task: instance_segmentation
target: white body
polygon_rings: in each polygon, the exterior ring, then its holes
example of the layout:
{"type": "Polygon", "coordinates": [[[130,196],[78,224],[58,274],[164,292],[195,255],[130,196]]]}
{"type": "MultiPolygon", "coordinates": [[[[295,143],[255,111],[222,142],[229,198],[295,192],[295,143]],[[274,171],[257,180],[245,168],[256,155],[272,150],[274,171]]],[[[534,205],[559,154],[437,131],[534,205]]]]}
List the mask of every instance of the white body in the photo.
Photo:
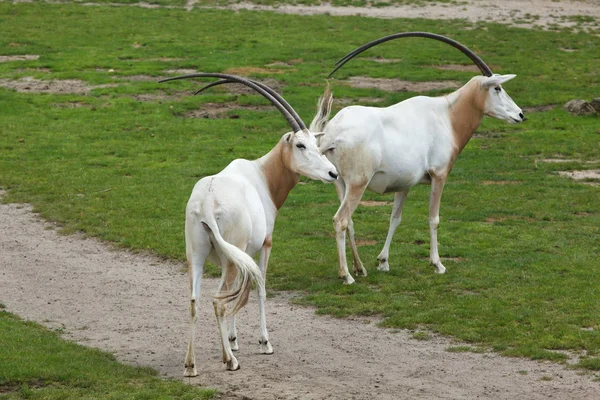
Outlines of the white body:
{"type": "Polygon", "coordinates": [[[202,178],[195,186],[187,205],[185,231],[187,260],[189,265],[191,291],[190,308],[191,317],[190,338],[185,363],[184,376],[197,376],[194,348],[196,314],[204,265],[207,259],[222,267],[222,277],[217,293],[213,302],[223,349],[223,360],[229,370],[237,370],[239,365],[231,350],[238,350],[235,322],[235,314],[247,301],[253,279],[258,283],[260,323],[260,352],[266,354],[274,353],[267,332],[264,307],[265,297],[264,281],[271,248],[274,225],[278,210],[286,199],[289,192],[298,182],[300,174],[328,182],[334,181],[337,176],[336,168],[318,151],[315,135],[305,130],[284,135],[277,145],[266,155],[255,161],[239,159],[232,162],[218,174],[202,178]],[[260,251],[258,266],[250,257],[260,251]],[[227,304],[234,302],[232,310],[227,314],[227,304]]]}
{"type": "Polygon", "coordinates": [[[341,204],[334,218],[339,261],[339,275],[347,285],[355,281],[348,272],[345,249],[345,235],[348,231],[354,262],[354,270],[357,275],[367,275],[355,246],[353,226],[351,217],[366,188],[378,193],[395,192],[395,198],[390,226],[384,247],[378,257],[380,270],[389,271],[388,256],[393,233],[400,222],[403,203],[411,187],[418,183],[428,183],[432,184],[429,217],[431,238],[430,261],[436,268],[436,272],[444,274],[445,268],[439,258],[437,247],[437,228],[439,224],[439,207],[444,183],[456,159],[485,115],[505,120],[510,123],[521,122],[524,118],[521,110],[502,89],[501,85],[515,75],[495,75],[491,77],[478,76],[471,79],[465,86],[444,97],[434,97],[418,96],[386,108],[352,106],[342,109],[331,121],[327,122],[331,101],[329,91],[320,99],[318,112],[309,129],[324,130],[319,147],[336,167],[340,175],[336,185],[341,204]]]}

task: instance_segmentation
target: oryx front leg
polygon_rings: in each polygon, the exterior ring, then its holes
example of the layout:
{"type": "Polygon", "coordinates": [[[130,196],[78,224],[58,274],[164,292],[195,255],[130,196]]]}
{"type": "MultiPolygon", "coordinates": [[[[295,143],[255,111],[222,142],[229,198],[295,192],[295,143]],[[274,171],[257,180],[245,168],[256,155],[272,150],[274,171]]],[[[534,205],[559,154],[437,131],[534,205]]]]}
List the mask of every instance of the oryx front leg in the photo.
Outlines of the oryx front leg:
{"type": "Polygon", "coordinates": [[[439,224],[439,214],[441,198],[445,181],[445,178],[433,177],[431,185],[430,205],[429,210],[430,241],[430,262],[436,269],[435,273],[442,274],[447,270],[441,262],[438,251],[437,232],[439,224]]]}
{"type": "Polygon", "coordinates": [[[402,209],[409,190],[395,193],[393,208],[390,220],[389,228],[384,246],[377,258],[379,263],[377,269],[380,271],[389,271],[389,250],[394,233],[401,221],[402,213],[402,209]]]}
{"type": "Polygon", "coordinates": [[[360,276],[367,277],[367,271],[364,267],[362,262],[359,256],[357,246],[355,240],[353,220],[350,217],[348,224],[347,232],[353,257],[353,269],[356,276],[360,276]]]}
{"type": "MultiPolygon", "coordinates": [[[[367,272],[362,263],[359,256],[355,240],[353,221],[351,217],[348,222],[347,233],[348,238],[350,243],[350,247],[353,255],[353,270],[357,276],[367,276],[367,272]]],[[[343,201],[345,194],[345,185],[344,181],[339,177],[335,185],[338,196],[341,204],[343,201]]]]}
{"type": "MultiPolygon", "coordinates": [[[[261,290],[259,286],[258,291],[258,295],[260,327],[260,337],[259,341],[260,347],[260,353],[269,355],[274,353],[269,337],[266,322],[265,304],[266,298],[266,290],[261,290]]],[[[267,267],[272,246],[271,238],[267,238],[260,252],[258,265],[265,283],[266,284],[267,267]]]]}
{"type": "MultiPolygon", "coordinates": [[[[367,184],[356,185],[358,184],[348,184],[346,187],[345,194],[341,205],[333,219],[334,226],[336,233],[336,241],[338,253],[338,276],[342,279],[344,284],[351,284],[355,282],[348,270],[346,255],[345,236],[353,213],[359,203],[367,184]]],[[[364,273],[366,276],[366,269],[364,273]]]]}

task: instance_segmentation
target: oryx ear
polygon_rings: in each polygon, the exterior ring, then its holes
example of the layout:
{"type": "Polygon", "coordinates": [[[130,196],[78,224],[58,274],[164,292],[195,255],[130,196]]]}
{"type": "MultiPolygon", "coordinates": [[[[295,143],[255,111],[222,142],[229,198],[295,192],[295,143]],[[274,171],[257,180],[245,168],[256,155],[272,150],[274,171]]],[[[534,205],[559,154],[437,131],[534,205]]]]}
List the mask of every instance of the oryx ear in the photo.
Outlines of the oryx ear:
{"type": "Polygon", "coordinates": [[[283,135],[282,140],[283,141],[287,143],[291,143],[292,139],[293,132],[290,132],[283,135]]]}
{"type": "Polygon", "coordinates": [[[514,74],[509,74],[505,75],[492,75],[494,76],[484,78],[484,79],[481,85],[484,89],[497,86],[502,84],[516,77],[516,75],[514,74]]]}
{"type": "Polygon", "coordinates": [[[321,137],[326,133],[323,132],[316,132],[318,133],[314,133],[315,138],[317,138],[317,139],[321,137]]]}

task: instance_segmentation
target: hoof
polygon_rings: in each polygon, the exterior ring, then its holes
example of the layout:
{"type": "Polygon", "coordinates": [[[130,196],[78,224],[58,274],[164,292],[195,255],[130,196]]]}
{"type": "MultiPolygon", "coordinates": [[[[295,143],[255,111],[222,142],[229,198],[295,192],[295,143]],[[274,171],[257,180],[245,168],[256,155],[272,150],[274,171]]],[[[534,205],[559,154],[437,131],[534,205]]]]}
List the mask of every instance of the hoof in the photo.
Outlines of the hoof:
{"type": "Polygon", "coordinates": [[[226,369],[232,371],[236,371],[240,369],[240,365],[239,364],[235,358],[231,358],[233,359],[229,361],[225,364],[227,365],[226,369]]]}
{"type": "Polygon", "coordinates": [[[388,261],[386,259],[385,261],[379,260],[379,264],[377,268],[378,271],[389,272],[390,268],[389,267],[388,261]]]}
{"type": "Polygon", "coordinates": [[[195,366],[196,365],[194,365],[190,367],[186,366],[184,372],[184,377],[194,377],[198,376],[197,370],[195,366]]]}
{"type": "Polygon", "coordinates": [[[362,266],[358,267],[360,268],[356,268],[355,266],[354,271],[356,276],[366,277],[368,274],[367,275],[367,270],[362,266]]]}
{"type": "Polygon", "coordinates": [[[274,353],[274,351],[269,341],[267,340],[263,341],[259,341],[260,345],[260,347],[259,351],[261,354],[270,355],[274,353]]]}
{"type": "Polygon", "coordinates": [[[351,275],[347,275],[344,277],[342,277],[343,283],[345,285],[349,285],[354,284],[355,280],[353,279],[351,275]]]}
{"type": "Polygon", "coordinates": [[[444,274],[446,271],[446,269],[443,265],[439,264],[440,265],[435,265],[435,269],[436,268],[434,272],[437,274],[444,274]]]}

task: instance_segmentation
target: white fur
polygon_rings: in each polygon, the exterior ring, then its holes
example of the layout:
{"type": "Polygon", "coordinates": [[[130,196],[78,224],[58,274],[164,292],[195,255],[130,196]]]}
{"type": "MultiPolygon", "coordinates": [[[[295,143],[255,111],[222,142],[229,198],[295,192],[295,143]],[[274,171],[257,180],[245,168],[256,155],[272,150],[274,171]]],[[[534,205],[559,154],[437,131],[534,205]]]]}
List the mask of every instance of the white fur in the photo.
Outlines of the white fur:
{"type": "Polygon", "coordinates": [[[395,192],[395,198],[390,224],[385,244],[378,257],[380,270],[389,270],[388,257],[392,236],[401,219],[402,206],[410,188],[418,183],[432,183],[429,216],[430,234],[431,238],[430,261],[436,268],[436,273],[444,273],[446,269],[440,261],[437,246],[437,228],[439,224],[439,208],[443,186],[456,158],[485,115],[504,120],[510,123],[521,122],[524,118],[521,110],[503,90],[501,84],[515,77],[515,75],[495,75],[491,77],[478,76],[473,78],[461,88],[447,96],[435,97],[417,96],[386,108],[352,106],[342,109],[331,121],[327,122],[331,101],[327,90],[319,101],[317,113],[309,129],[325,130],[320,142],[320,149],[335,166],[340,175],[336,185],[341,205],[334,217],[339,263],[339,275],[347,285],[355,282],[348,271],[345,246],[345,236],[348,231],[354,262],[354,270],[357,275],[367,275],[359,256],[354,239],[352,216],[366,188],[378,193],[395,192]]]}
{"type": "Polygon", "coordinates": [[[185,363],[184,376],[197,376],[194,348],[196,315],[204,266],[207,259],[222,267],[222,278],[215,298],[213,302],[223,349],[223,361],[231,371],[238,369],[239,365],[232,352],[238,348],[236,335],[235,314],[245,303],[252,280],[257,281],[258,291],[261,335],[260,340],[260,353],[273,354],[267,331],[264,306],[265,298],[264,283],[271,246],[274,225],[278,209],[297,182],[300,174],[327,182],[333,182],[337,176],[336,168],[319,152],[314,134],[308,130],[285,134],[272,151],[257,160],[252,161],[241,159],[234,160],[223,170],[215,175],[202,178],[195,186],[187,205],[185,230],[186,250],[189,267],[191,291],[190,308],[190,337],[185,363]],[[258,266],[251,256],[260,251],[258,266]],[[233,303],[233,309],[227,314],[228,303],[233,303]]]}

